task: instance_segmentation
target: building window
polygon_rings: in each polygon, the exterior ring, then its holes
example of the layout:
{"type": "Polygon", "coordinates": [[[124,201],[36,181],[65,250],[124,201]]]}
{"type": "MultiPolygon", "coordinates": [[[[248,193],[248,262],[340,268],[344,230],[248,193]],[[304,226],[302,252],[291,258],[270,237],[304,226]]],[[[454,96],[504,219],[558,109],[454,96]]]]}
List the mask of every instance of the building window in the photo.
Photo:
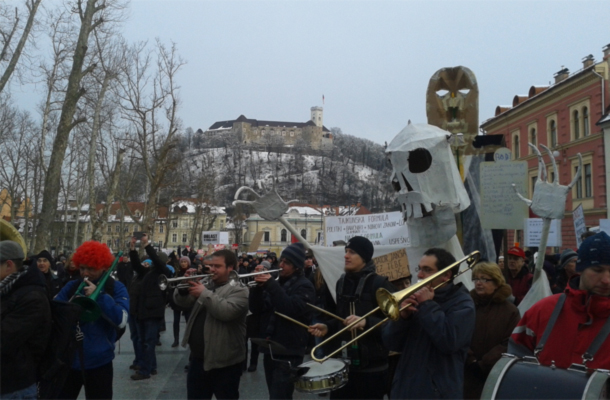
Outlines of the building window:
{"type": "Polygon", "coordinates": [[[129,229],[128,226],[124,226],[123,232],[126,232],[124,233],[128,232],[129,229]]]}
{"type": "Polygon", "coordinates": [[[112,233],[112,229],[111,225],[108,225],[107,228],[107,233],[112,233]]]}
{"type": "Polygon", "coordinates": [[[520,157],[519,138],[518,134],[514,136],[513,141],[513,147],[514,157],[515,159],[519,159],[520,157]]]}
{"type": "Polygon", "coordinates": [[[320,244],[322,240],[322,232],[320,231],[316,233],[318,234],[317,235],[316,244],[320,244]]]}
{"type": "MultiPolygon", "coordinates": [[[[537,138],[536,129],[534,128],[533,127],[530,131],[530,143],[531,143],[535,146],[537,146],[537,138]]],[[[530,149],[530,152],[534,151],[530,149]]]]}
{"type": "Polygon", "coordinates": [[[177,242],[177,234],[173,233],[175,234],[172,234],[172,242],[175,243],[177,242]]]}
{"type": "Polygon", "coordinates": [[[304,229],[302,229],[300,233],[302,234],[300,235],[304,238],[302,239],[307,239],[307,231],[304,229]]]}
{"type": "MultiPolygon", "coordinates": [[[[583,192],[582,187],[582,180],[583,182],[582,175],[581,175],[577,181],[575,185],[576,192],[575,196],[577,199],[581,199],[583,196],[582,197],[583,192]]],[[[575,167],[574,172],[576,174],[578,170],[578,167],[575,167]]]]}
{"type": "Polygon", "coordinates": [[[533,176],[532,178],[531,176],[531,192],[530,192],[532,195],[532,197],[535,189],[535,184],[537,180],[537,176],[533,176]]]}
{"type": "Polygon", "coordinates": [[[589,128],[589,118],[588,109],[587,107],[583,107],[582,111],[583,127],[583,136],[589,136],[590,133],[589,128]]]}
{"type": "Polygon", "coordinates": [[[291,131],[290,134],[291,137],[294,137],[294,131],[291,131]]]}
{"type": "Polygon", "coordinates": [[[185,243],[187,242],[187,234],[183,234],[182,237],[182,242],[185,243]]]}
{"type": "Polygon", "coordinates": [[[270,240],[270,232],[266,231],[264,233],[263,241],[265,242],[269,242],[270,240]]]}
{"type": "Polygon", "coordinates": [[[159,226],[159,233],[164,233],[164,227],[161,223],[159,226]]]}
{"type": "Polygon", "coordinates": [[[556,124],[555,120],[551,120],[549,124],[550,139],[550,143],[551,147],[552,148],[556,147],[558,143],[557,137],[557,133],[556,124]]]}
{"type": "Polygon", "coordinates": [[[223,229],[224,225],[224,221],[221,220],[220,223],[220,229],[223,229]]]}
{"type": "Polygon", "coordinates": [[[578,110],[574,110],[573,113],[572,125],[573,124],[574,139],[579,139],[580,137],[580,129],[579,114],[578,110]]]}
{"type": "Polygon", "coordinates": [[[584,167],[584,187],[585,197],[589,198],[592,197],[592,183],[591,168],[591,164],[585,164],[584,167]]]}
{"type": "Polygon", "coordinates": [[[159,247],[162,248],[163,248],[163,241],[159,241],[159,247]]]}
{"type": "Polygon", "coordinates": [[[287,240],[287,231],[286,229],[282,229],[281,232],[281,242],[286,242],[287,240]]]}
{"type": "Polygon", "coordinates": [[[91,225],[87,225],[87,229],[86,230],[88,234],[91,230],[91,225]]]}
{"type": "Polygon", "coordinates": [[[108,247],[112,247],[112,240],[110,239],[108,239],[106,244],[107,244],[108,247]]]}
{"type": "Polygon", "coordinates": [[[282,136],[286,136],[286,131],[282,131],[282,136]]]}
{"type": "Polygon", "coordinates": [[[72,227],[70,226],[67,227],[67,232],[70,233],[72,232],[72,227]]]}
{"type": "Polygon", "coordinates": [[[120,231],[120,225],[116,225],[115,228],[115,232],[119,233],[120,231]]]}
{"type": "Polygon", "coordinates": [[[172,221],[172,226],[173,228],[177,228],[178,226],[178,221],[172,221]]]}

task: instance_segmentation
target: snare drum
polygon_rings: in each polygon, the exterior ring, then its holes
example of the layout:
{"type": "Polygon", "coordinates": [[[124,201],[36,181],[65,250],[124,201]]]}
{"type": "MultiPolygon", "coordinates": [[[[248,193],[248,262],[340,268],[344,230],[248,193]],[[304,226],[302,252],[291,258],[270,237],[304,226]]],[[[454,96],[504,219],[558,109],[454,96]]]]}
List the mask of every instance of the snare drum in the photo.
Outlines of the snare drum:
{"type": "Polygon", "coordinates": [[[568,369],[563,369],[540,365],[534,357],[521,358],[511,355],[505,355],[494,365],[486,381],[481,397],[483,399],[585,399],[589,400],[608,399],[607,392],[610,375],[608,370],[587,370],[584,366],[574,365],[568,369]]]}
{"type": "Polygon", "coordinates": [[[308,372],[301,376],[295,383],[295,389],[299,392],[312,393],[316,394],[323,393],[338,389],[347,384],[349,371],[347,363],[341,360],[332,358],[322,363],[311,361],[301,364],[298,368],[309,368],[308,372]]]}

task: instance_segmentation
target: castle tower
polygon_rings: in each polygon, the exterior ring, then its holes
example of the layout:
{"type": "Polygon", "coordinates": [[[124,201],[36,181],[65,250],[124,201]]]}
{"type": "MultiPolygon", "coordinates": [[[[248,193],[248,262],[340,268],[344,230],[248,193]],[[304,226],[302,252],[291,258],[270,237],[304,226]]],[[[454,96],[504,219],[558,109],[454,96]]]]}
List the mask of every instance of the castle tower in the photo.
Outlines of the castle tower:
{"type": "Polygon", "coordinates": [[[315,106],[311,108],[311,119],[315,124],[316,126],[321,127],[323,126],[323,107],[315,106]]]}

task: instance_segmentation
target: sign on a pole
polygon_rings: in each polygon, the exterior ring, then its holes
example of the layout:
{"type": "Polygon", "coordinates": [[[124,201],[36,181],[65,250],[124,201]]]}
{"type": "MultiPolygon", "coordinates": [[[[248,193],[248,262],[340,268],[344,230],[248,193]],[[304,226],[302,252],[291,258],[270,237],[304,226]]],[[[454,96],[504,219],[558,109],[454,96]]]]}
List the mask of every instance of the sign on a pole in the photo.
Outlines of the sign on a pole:
{"type": "MultiPolygon", "coordinates": [[[[525,221],[524,231],[525,237],[525,247],[539,247],[542,234],[543,223],[542,218],[527,218],[525,221]]],[[[551,221],[550,229],[547,242],[547,247],[559,247],[562,245],[561,228],[561,220],[555,220],[557,219],[551,221]]]]}
{"type": "Polygon", "coordinates": [[[514,183],[518,192],[527,197],[527,161],[504,161],[502,162],[484,162],[480,164],[480,217],[482,228],[487,229],[521,229],[523,225],[523,220],[528,217],[528,206],[518,198],[512,186],[514,183]]]}
{"type": "Polygon", "coordinates": [[[582,243],[581,236],[586,231],[586,227],[583,208],[582,209],[582,204],[578,204],[580,205],[573,210],[573,220],[576,238],[577,243],[577,247],[580,247],[581,243],[582,243]]]}
{"type": "Polygon", "coordinates": [[[229,244],[228,232],[218,231],[204,231],[201,236],[203,245],[214,244],[229,244]]]}
{"type": "Polygon", "coordinates": [[[334,241],[347,241],[354,236],[362,236],[367,238],[375,245],[399,245],[410,246],[410,240],[407,225],[403,222],[402,212],[390,212],[387,213],[333,217],[325,217],[325,233],[324,235],[326,246],[331,246],[334,241]]]}
{"type": "Polygon", "coordinates": [[[382,276],[386,276],[390,282],[402,278],[409,277],[411,276],[407,254],[405,248],[377,257],[373,258],[376,268],[376,273],[382,276]]]}

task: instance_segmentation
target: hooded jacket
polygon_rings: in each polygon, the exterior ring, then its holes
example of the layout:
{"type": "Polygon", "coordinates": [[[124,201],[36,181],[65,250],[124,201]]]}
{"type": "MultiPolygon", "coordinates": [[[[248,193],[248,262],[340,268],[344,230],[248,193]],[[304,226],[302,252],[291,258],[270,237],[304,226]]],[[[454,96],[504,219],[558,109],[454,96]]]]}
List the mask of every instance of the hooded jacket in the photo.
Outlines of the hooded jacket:
{"type": "MultiPolygon", "coordinates": [[[[610,315],[610,297],[591,295],[586,291],[579,289],[580,275],[570,280],[570,285],[565,289],[566,297],[564,306],[542,351],[538,356],[540,363],[549,366],[553,360],[558,368],[567,368],[573,363],[582,364],[582,357],[610,315]]],[[[533,351],[544,332],[556,304],[562,294],[557,294],[545,298],[536,303],[526,312],[513,331],[512,338],[517,344],[522,345],[533,351]]],[[[606,339],[597,352],[593,360],[586,365],[590,368],[610,369],[610,340],[606,339]]]]}
{"type": "Polygon", "coordinates": [[[514,304],[517,305],[521,302],[531,287],[532,284],[533,274],[529,272],[528,268],[524,265],[517,275],[513,278],[509,271],[507,278],[507,283],[511,286],[512,290],[515,300],[514,304]]]}
{"type": "Polygon", "coordinates": [[[383,342],[390,351],[402,352],[393,380],[390,399],[420,399],[441,398],[458,399],[462,398],[463,386],[464,366],[475,325],[475,307],[469,292],[460,284],[450,283],[436,291],[433,299],[419,304],[418,310],[405,320],[391,321],[383,328],[382,334],[383,342]]]}
{"type": "Polygon", "coordinates": [[[513,330],[519,321],[520,317],[519,311],[516,306],[507,300],[512,294],[510,285],[504,284],[497,289],[490,297],[485,298],[478,295],[474,289],[470,293],[476,307],[476,323],[466,363],[464,382],[464,399],[479,399],[487,377],[493,366],[507,350],[508,341],[513,330]]]}
{"type": "Polygon", "coordinates": [[[0,348],[1,353],[0,362],[0,394],[5,395],[28,387],[37,382],[37,369],[48,342],[51,331],[51,312],[45,288],[45,282],[42,272],[34,265],[27,267],[27,272],[14,282],[10,292],[0,298],[1,311],[0,348]]]}

